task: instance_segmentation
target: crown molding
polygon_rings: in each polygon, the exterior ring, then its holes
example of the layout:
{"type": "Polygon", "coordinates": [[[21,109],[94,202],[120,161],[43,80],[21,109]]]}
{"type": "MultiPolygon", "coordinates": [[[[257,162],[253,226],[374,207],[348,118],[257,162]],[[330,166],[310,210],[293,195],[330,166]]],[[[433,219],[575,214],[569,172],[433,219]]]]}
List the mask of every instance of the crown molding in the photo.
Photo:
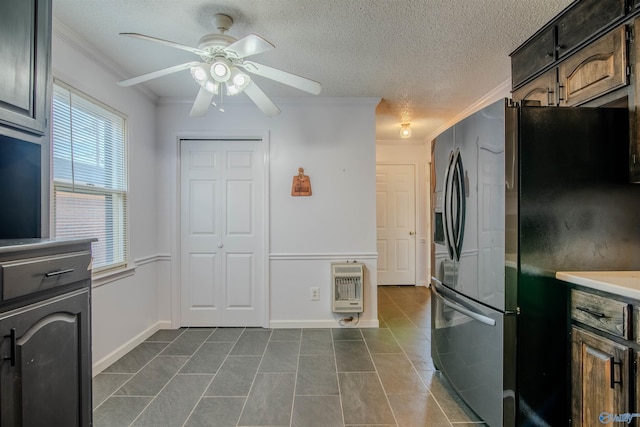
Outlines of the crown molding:
{"type": "MultiPolygon", "coordinates": [[[[71,29],[53,16],[53,34],[76,51],[112,74],[119,80],[129,77],[125,70],[112,60],[102,53],[99,48],[86,41],[86,39],[82,38],[71,29]]],[[[144,85],[138,85],[132,88],[145,96],[155,104],[159,97],[144,85]]]]}
{"type": "Polygon", "coordinates": [[[444,131],[465,118],[500,99],[505,98],[509,98],[511,94],[511,78],[509,78],[465,109],[443,124],[425,138],[425,141],[429,142],[434,139],[444,131]]]}

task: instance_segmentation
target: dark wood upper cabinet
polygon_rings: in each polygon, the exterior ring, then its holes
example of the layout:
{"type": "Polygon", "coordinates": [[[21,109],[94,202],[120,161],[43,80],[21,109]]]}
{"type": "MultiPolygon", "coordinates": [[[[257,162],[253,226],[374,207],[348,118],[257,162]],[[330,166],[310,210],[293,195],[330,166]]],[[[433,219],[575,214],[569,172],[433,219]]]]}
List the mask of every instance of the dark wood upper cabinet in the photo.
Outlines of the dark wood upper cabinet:
{"type": "Polygon", "coordinates": [[[624,20],[627,11],[625,0],[579,0],[574,2],[518,48],[511,54],[512,72],[512,86],[515,90],[550,67],[609,30],[615,25],[624,20]]]}
{"type": "Polygon", "coordinates": [[[0,5],[0,133],[3,126],[32,134],[41,135],[45,134],[46,126],[48,81],[50,76],[51,24],[51,0],[1,0],[0,5]]]}

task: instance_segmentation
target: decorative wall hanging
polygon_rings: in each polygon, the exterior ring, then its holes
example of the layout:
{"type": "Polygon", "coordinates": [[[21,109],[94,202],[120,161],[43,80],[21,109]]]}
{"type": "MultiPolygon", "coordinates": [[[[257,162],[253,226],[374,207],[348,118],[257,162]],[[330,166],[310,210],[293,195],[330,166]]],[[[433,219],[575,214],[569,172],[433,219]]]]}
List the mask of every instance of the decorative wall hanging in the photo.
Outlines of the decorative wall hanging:
{"type": "Polygon", "coordinates": [[[310,179],[308,176],[304,175],[304,170],[301,166],[298,169],[298,175],[294,176],[293,178],[291,194],[293,196],[311,196],[312,193],[310,179]]]}

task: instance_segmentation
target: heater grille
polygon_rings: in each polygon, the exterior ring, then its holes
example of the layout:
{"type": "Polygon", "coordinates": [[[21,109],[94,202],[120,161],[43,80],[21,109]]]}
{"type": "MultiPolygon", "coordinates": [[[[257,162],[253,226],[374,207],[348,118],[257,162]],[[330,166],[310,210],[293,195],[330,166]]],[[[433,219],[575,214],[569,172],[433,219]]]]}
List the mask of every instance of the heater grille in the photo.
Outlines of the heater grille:
{"type": "Polygon", "coordinates": [[[364,268],[362,263],[332,263],[332,289],[333,311],[339,313],[361,313],[363,310],[363,290],[364,268]]]}

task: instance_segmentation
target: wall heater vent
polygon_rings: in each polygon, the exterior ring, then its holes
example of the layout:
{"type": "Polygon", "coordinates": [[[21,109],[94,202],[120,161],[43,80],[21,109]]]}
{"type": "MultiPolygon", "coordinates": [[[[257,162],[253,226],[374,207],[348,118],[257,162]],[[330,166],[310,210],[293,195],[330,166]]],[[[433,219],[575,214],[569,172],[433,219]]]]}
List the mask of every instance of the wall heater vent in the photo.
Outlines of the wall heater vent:
{"type": "Polygon", "coordinates": [[[363,312],[363,279],[364,267],[362,263],[332,263],[332,286],[333,312],[340,313],[359,313],[363,312]]]}

